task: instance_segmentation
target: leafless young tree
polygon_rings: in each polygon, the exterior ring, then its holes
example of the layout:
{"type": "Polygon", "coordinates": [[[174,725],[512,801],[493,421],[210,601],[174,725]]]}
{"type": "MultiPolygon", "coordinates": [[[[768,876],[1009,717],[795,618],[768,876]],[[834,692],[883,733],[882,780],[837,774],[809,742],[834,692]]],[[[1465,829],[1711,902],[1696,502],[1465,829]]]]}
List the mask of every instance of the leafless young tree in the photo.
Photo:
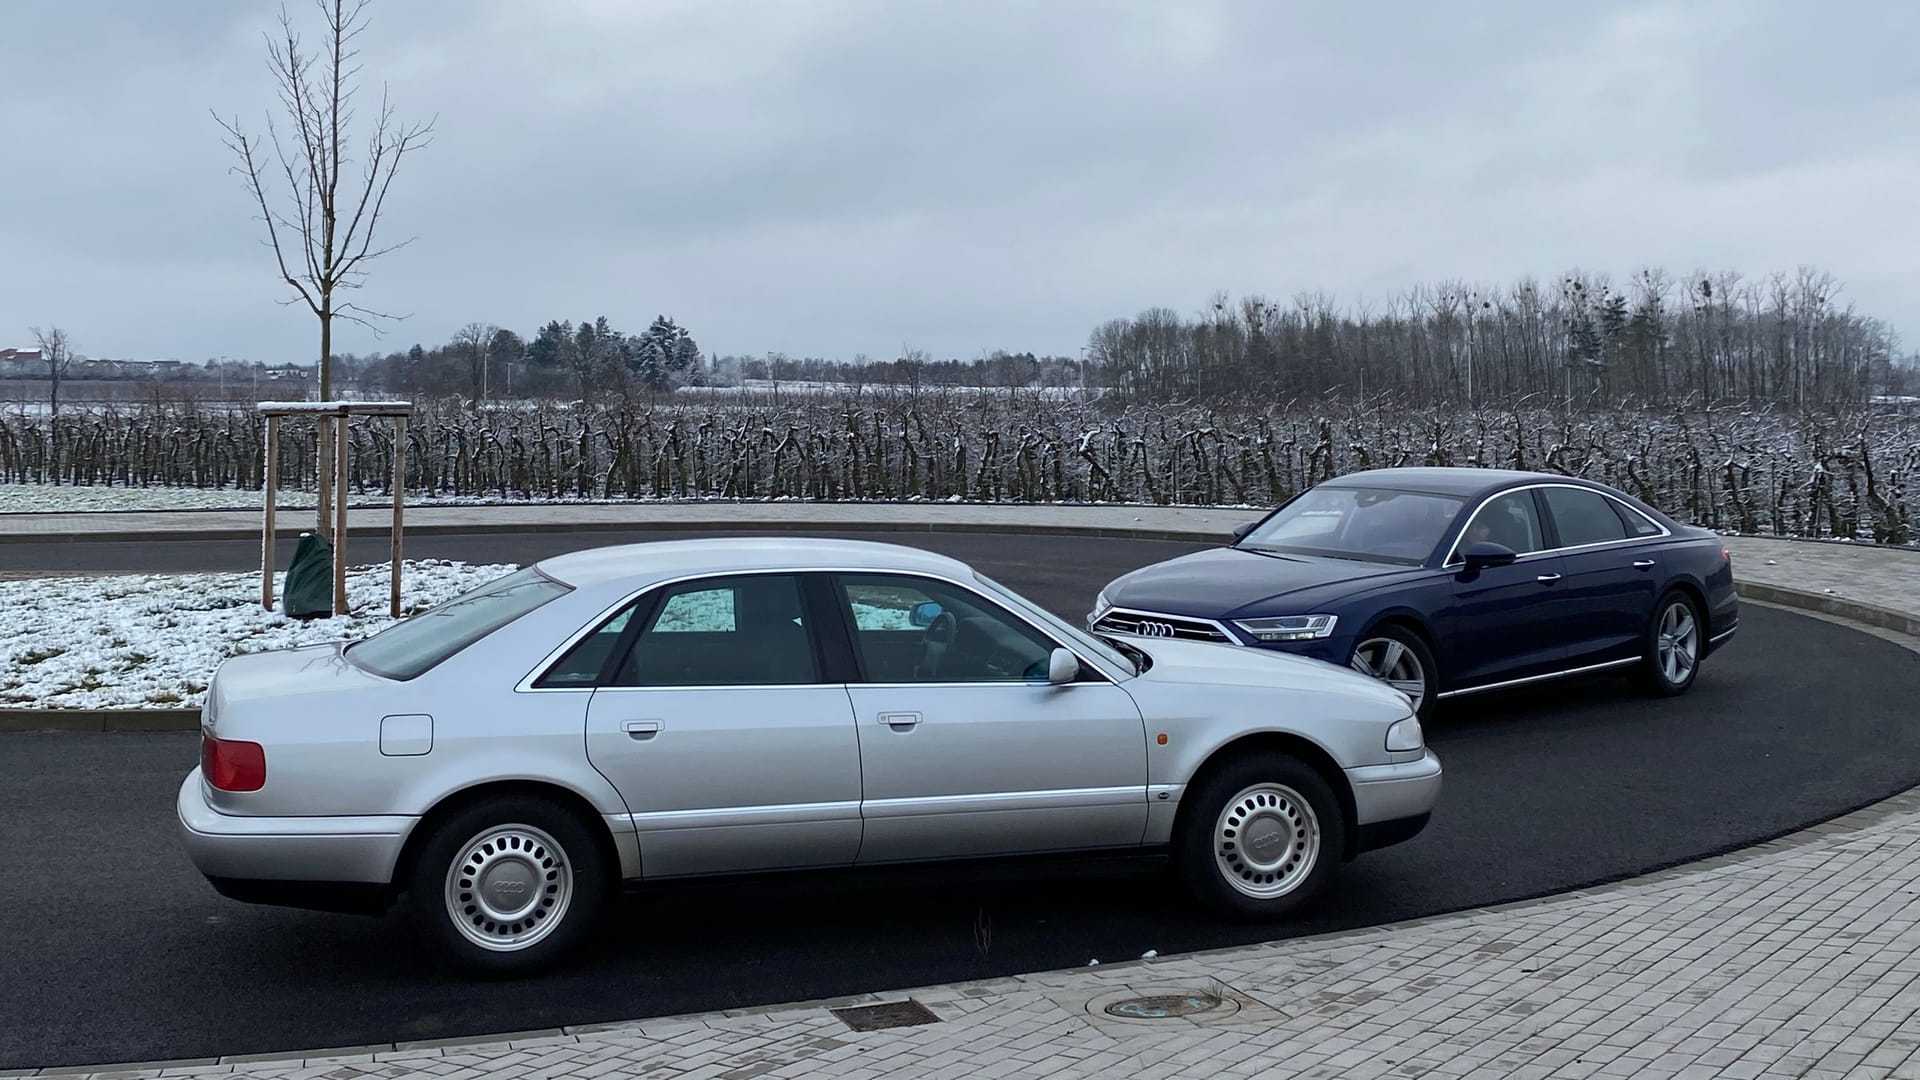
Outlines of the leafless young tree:
{"type": "Polygon", "coordinates": [[[51,391],[51,408],[54,416],[58,417],[60,385],[74,359],[69,337],[63,329],[56,326],[43,329],[34,326],[31,331],[35,338],[43,361],[48,368],[51,391]]]}
{"type": "Polygon", "coordinates": [[[284,116],[278,124],[269,111],[266,137],[249,136],[238,119],[216,119],[226,134],[225,143],[239,159],[236,167],[265,224],[281,278],[297,295],[286,303],[305,303],[320,322],[320,394],[323,400],[331,398],[331,330],[335,317],[373,328],[374,322],[398,317],[337,299],[335,291],[359,288],[366,278],[365,265],[411,241],[378,247],[375,239],[389,189],[405,155],[429,144],[433,123],[401,124],[384,91],[370,131],[357,139],[355,99],[360,68],[355,42],[367,28],[369,0],[314,0],[324,20],[325,38],[317,50],[308,51],[284,8],[278,34],[267,36],[268,61],[284,116]],[[349,176],[357,143],[365,148],[357,177],[349,176]],[[284,179],[285,191],[275,191],[270,174],[284,179]]]}
{"type": "Polygon", "coordinates": [[[490,396],[490,369],[495,341],[500,332],[498,326],[471,321],[454,335],[452,343],[467,363],[470,392],[474,399],[484,401],[490,396]]]}

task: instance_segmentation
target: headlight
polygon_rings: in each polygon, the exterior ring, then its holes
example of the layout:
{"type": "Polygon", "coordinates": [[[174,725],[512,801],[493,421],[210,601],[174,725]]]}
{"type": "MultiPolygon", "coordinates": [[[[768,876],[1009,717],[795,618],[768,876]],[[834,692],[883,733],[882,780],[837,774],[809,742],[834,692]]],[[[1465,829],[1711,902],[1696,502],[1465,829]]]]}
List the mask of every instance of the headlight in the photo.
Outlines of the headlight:
{"type": "Polygon", "coordinates": [[[1388,752],[1403,752],[1420,750],[1423,746],[1423,730],[1417,717],[1411,716],[1392,725],[1387,731],[1385,747],[1388,752]]]}
{"type": "Polygon", "coordinates": [[[1235,624],[1259,641],[1266,642],[1303,641],[1329,637],[1337,622],[1337,617],[1329,614],[1288,616],[1235,620],[1235,624]]]}

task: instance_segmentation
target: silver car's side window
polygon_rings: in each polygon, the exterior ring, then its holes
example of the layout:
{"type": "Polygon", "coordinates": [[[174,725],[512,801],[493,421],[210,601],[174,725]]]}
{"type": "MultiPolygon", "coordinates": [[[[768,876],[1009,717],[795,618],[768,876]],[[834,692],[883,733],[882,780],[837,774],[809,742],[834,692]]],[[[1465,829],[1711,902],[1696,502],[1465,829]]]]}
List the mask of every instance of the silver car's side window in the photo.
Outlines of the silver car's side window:
{"type": "Polygon", "coordinates": [[[575,644],[533,684],[539,689],[558,689],[591,687],[598,681],[638,605],[638,601],[625,607],[575,644]]]}
{"type": "Polygon", "coordinates": [[[682,583],[665,591],[609,683],[618,687],[665,687],[811,684],[820,681],[818,661],[797,578],[789,574],[716,578],[682,583]]]}
{"type": "Polygon", "coordinates": [[[1020,683],[1045,680],[1054,642],[977,594],[944,582],[908,576],[880,575],[843,575],[839,591],[855,632],[855,647],[865,680],[870,683],[987,682],[1020,683]]]}
{"type": "Polygon", "coordinates": [[[1531,491],[1523,490],[1500,495],[1482,506],[1462,534],[1449,561],[1458,561],[1467,547],[1480,542],[1489,542],[1502,545],[1521,555],[1544,550],[1545,540],[1531,491]]]}

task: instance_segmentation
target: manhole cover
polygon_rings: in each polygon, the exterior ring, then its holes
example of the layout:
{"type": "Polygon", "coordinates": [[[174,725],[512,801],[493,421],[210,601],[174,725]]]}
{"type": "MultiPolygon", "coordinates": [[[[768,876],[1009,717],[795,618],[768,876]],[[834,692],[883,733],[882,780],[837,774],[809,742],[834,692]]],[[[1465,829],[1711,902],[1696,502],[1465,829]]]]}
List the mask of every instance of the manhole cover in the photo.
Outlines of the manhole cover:
{"type": "Polygon", "coordinates": [[[1183,1017],[1212,1011],[1222,1007],[1223,999],[1216,995],[1197,993],[1173,993],[1124,999],[1107,1005],[1103,1011],[1114,1016],[1129,1019],[1163,1019],[1183,1017]]]}
{"type": "Polygon", "coordinates": [[[938,1023],[939,1018],[919,1002],[910,999],[906,1001],[830,1009],[830,1012],[855,1031],[873,1031],[893,1028],[938,1023]]]}

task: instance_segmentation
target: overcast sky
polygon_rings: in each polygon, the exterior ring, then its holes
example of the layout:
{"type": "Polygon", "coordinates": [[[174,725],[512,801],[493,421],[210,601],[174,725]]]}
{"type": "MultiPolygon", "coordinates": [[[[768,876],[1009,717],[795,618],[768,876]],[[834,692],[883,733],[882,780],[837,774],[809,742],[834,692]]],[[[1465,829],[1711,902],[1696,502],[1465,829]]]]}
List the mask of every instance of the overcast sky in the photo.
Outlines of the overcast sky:
{"type": "MultiPolygon", "coordinates": [[[[629,332],[671,313],[711,352],[893,357],[905,344],[960,358],[997,348],[1073,355],[1098,322],[1158,304],[1195,312],[1215,289],[1282,297],[1314,288],[1356,305],[1450,276],[1496,283],[1579,268],[1624,277],[1642,265],[1766,274],[1813,263],[1842,280],[1846,298],[1920,345],[1920,4],[1902,2],[1454,3],[1367,4],[1240,2],[556,0],[376,0],[363,56],[374,96],[384,78],[404,118],[438,117],[435,141],[400,173],[383,236],[417,241],[375,266],[361,303],[412,315],[381,338],[345,327],[335,349],[358,352],[440,342],[474,319],[530,333],[546,320],[605,316],[629,332]]],[[[288,306],[209,109],[259,127],[272,98],[260,40],[280,8],[251,0],[5,0],[0,17],[6,63],[0,120],[0,344],[25,343],[32,324],[61,324],[88,356],[310,360],[317,348],[312,316],[288,306]]]]}

